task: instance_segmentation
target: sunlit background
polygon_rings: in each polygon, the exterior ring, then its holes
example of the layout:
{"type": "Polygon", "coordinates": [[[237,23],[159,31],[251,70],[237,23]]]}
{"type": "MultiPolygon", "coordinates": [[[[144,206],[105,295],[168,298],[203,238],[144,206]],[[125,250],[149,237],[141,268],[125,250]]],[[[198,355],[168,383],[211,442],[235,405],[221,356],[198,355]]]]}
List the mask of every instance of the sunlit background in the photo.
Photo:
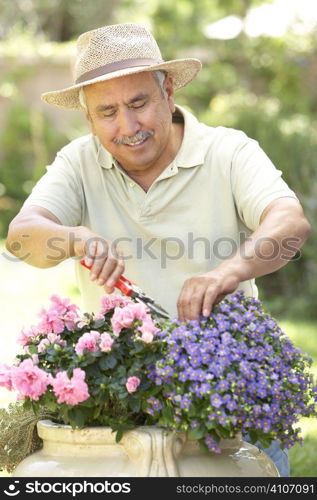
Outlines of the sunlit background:
{"type": "MultiPolygon", "coordinates": [[[[75,51],[75,39],[83,32],[107,24],[122,22],[139,22],[151,29],[159,44],[164,58],[197,57],[203,62],[203,69],[195,80],[176,95],[176,102],[188,108],[207,124],[214,126],[227,126],[244,130],[249,136],[258,140],[298,196],[313,227],[317,217],[317,129],[316,124],[317,102],[317,0],[174,0],[96,0],[89,2],[82,0],[0,0],[0,237],[1,315],[0,360],[10,363],[17,351],[16,338],[21,328],[37,322],[37,314],[42,307],[48,305],[50,295],[54,293],[70,297],[81,305],[71,260],[55,268],[44,270],[36,269],[14,259],[4,249],[3,242],[10,222],[58,150],[70,140],[89,132],[82,113],[64,111],[48,107],[39,99],[42,92],[66,87],[72,83],[71,72],[75,51]]],[[[314,231],[301,253],[282,270],[257,280],[261,298],[294,342],[315,359],[313,370],[317,376],[317,307],[317,278],[316,235],[314,231]]],[[[305,438],[304,448],[295,447],[291,451],[292,475],[317,475],[317,423],[302,421],[305,438]]],[[[0,404],[5,405],[14,396],[0,390],[0,404]]]]}

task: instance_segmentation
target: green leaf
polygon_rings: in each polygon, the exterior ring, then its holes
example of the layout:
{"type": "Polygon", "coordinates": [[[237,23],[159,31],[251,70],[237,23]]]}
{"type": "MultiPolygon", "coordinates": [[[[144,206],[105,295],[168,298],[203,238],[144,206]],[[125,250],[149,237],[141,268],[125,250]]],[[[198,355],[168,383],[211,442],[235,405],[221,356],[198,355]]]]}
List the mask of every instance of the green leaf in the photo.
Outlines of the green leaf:
{"type": "Polygon", "coordinates": [[[37,352],[37,346],[33,345],[29,345],[28,348],[29,353],[32,354],[37,354],[38,350],[37,352]]]}
{"type": "Polygon", "coordinates": [[[230,431],[226,428],[220,425],[218,425],[217,429],[221,437],[225,439],[230,439],[230,431]]]}
{"type": "Polygon", "coordinates": [[[127,392],[119,392],[118,394],[118,398],[121,400],[126,399],[128,397],[127,392]]]}
{"type": "Polygon", "coordinates": [[[58,405],[56,401],[50,400],[45,400],[45,406],[46,406],[48,410],[52,411],[56,411],[54,410],[58,409],[58,405]]]}
{"type": "Polygon", "coordinates": [[[188,431],[188,439],[195,440],[197,440],[203,438],[205,435],[205,430],[202,428],[200,427],[196,429],[192,429],[188,431]]]}
{"type": "Polygon", "coordinates": [[[135,398],[131,397],[129,399],[129,405],[130,409],[134,412],[139,412],[141,407],[141,400],[139,398],[135,398]]]}
{"type": "MultiPolygon", "coordinates": [[[[90,377],[94,377],[94,378],[97,383],[97,379],[98,379],[104,376],[101,375],[99,364],[100,363],[96,363],[88,366],[87,367],[85,370],[86,374],[86,378],[90,377]]],[[[80,367],[82,366],[80,363],[80,367]]],[[[100,382],[98,383],[101,383],[101,379],[100,382]]]]}
{"type": "Polygon", "coordinates": [[[257,440],[258,442],[258,432],[253,430],[250,430],[249,433],[250,439],[252,444],[254,444],[257,440]]]}
{"type": "Polygon", "coordinates": [[[95,320],[92,324],[92,327],[96,329],[98,329],[102,326],[104,325],[105,321],[104,319],[97,319],[99,320],[95,320]]]}
{"type": "Polygon", "coordinates": [[[96,400],[94,398],[90,397],[89,398],[84,401],[85,402],[80,403],[80,408],[95,408],[96,406],[96,400]]]}
{"type": "Polygon", "coordinates": [[[23,408],[28,411],[28,410],[32,409],[32,404],[30,399],[29,398],[25,398],[23,401],[23,408]]]}
{"type": "Polygon", "coordinates": [[[164,418],[168,421],[172,421],[173,419],[173,415],[171,410],[170,407],[166,406],[164,406],[162,410],[162,414],[164,418]]]}
{"type": "Polygon", "coordinates": [[[80,427],[80,428],[84,427],[86,423],[93,414],[95,409],[91,408],[86,408],[81,406],[77,406],[68,410],[68,415],[69,421],[73,428],[74,427],[80,427]]]}
{"type": "Polygon", "coordinates": [[[104,370],[111,369],[115,367],[117,363],[117,361],[115,357],[111,355],[106,355],[99,360],[99,365],[102,370],[104,370]]]}
{"type": "Polygon", "coordinates": [[[218,425],[216,421],[214,420],[210,421],[206,421],[205,424],[205,425],[208,430],[217,428],[217,424],[218,425]]]}
{"type": "Polygon", "coordinates": [[[131,354],[137,354],[144,350],[144,346],[143,342],[135,342],[134,344],[134,348],[130,350],[131,354]]]}
{"type": "Polygon", "coordinates": [[[122,429],[118,429],[116,433],[116,443],[119,443],[123,436],[123,431],[122,429]]]}

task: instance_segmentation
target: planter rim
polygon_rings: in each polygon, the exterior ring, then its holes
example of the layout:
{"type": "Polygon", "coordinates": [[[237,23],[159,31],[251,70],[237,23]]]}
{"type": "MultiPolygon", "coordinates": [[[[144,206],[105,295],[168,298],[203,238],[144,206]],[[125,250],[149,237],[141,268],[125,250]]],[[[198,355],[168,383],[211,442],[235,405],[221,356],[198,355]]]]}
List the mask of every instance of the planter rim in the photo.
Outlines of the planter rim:
{"type": "MultiPolygon", "coordinates": [[[[37,424],[38,436],[44,440],[51,441],[69,443],[87,444],[87,438],[89,437],[90,444],[106,445],[117,444],[122,444],[116,442],[116,433],[112,431],[111,427],[107,426],[91,426],[73,429],[70,425],[58,423],[56,423],[48,419],[43,420],[39,420],[37,424]]],[[[196,441],[186,439],[186,432],[172,430],[157,426],[136,426],[135,428],[125,432],[122,439],[124,441],[125,436],[130,435],[138,431],[171,435],[171,434],[186,442],[196,443],[196,441]]],[[[237,435],[235,438],[229,439],[221,439],[221,448],[231,448],[234,442],[243,440],[241,435],[237,435]]]]}

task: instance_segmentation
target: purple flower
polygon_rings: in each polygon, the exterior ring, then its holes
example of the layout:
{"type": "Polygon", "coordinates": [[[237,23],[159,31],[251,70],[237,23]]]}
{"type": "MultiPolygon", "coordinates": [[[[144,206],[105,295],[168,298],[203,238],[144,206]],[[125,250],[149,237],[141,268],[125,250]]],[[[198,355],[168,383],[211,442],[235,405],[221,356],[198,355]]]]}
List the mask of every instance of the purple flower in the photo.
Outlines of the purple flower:
{"type": "Polygon", "coordinates": [[[226,403],[226,408],[231,411],[237,408],[237,403],[233,400],[231,400],[226,403]]]}
{"type": "Polygon", "coordinates": [[[179,381],[184,382],[189,379],[188,375],[186,371],[183,371],[179,373],[178,378],[179,381]]]}
{"type": "Polygon", "coordinates": [[[202,383],[199,388],[198,391],[199,394],[202,395],[209,393],[211,390],[211,388],[210,384],[206,383],[202,383]]]}
{"type": "Polygon", "coordinates": [[[190,426],[193,430],[194,429],[198,428],[200,424],[199,423],[198,421],[193,420],[192,422],[191,420],[190,426]]]}
{"type": "Polygon", "coordinates": [[[223,403],[223,399],[221,398],[219,394],[215,393],[210,398],[210,400],[212,404],[215,408],[219,408],[223,403]]]}
{"type": "Polygon", "coordinates": [[[262,420],[262,429],[264,433],[268,433],[270,431],[271,427],[271,422],[268,420],[262,420]]]}
{"type": "Polygon", "coordinates": [[[217,420],[221,425],[225,425],[230,421],[230,417],[225,414],[226,413],[222,413],[216,416],[217,420]]]}
{"type": "Polygon", "coordinates": [[[187,409],[189,408],[191,404],[191,400],[186,396],[183,396],[180,401],[180,407],[183,409],[187,409]]]}
{"type": "Polygon", "coordinates": [[[191,366],[195,368],[196,367],[197,367],[201,366],[202,362],[201,356],[199,355],[197,356],[193,356],[190,361],[191,366]]]}
{"type": "Polygon", "coordinates": [[[224,380],[220,380],[215,387],[215,390],[218,391],[222,392],[223,391],[227,391],[229,387],[229,383],[228,380],[222,379],[224,380]]]}
{"type": "Polygon", "coordinates": [[[165,398],[160,398],[161,406],[168,405],[167,415],[172,411],[171,426],[175,429],[204,429],[202,440],[211,452],[218,448],[216,436],[220,436],[224,429],[231,434],[239,432],[253,432],[260,437],[264,431],[268,440],[280,439],[283,444],[289,446],[299,441],[298,431],[293,429],[300,416],[316,414],[314,399],[317,400],[317,388],[312,376],[307,374],[308,357],[301,353],[283,333],[273,318],[263,310],[261,302],[251,297],[245,297],[243,291],[237,291],[215,306],[210,318],[202,318],[198,321],[189,321],[184,324],[175,321],[173,326],[159,332],[157,338],[166,343],[167,353],[161,361],[149,374],[150,381],[157,378],[164,387],[165,398]]]}
{"type": "Polygon", "coordinates": [[[212,436],[208,435],[205,438],[205,443],[207,446],[209,451],[219,454],[221,453],[221,449],[217,443],[212,436]]]}
{"type": "Polygon", "coordinates": [[[152,409],[156,411],[158,411],[162,409],[162,405],[160,401],[156,398],[155,397],[151,397],[147,399],[147,403],[152,406],[152,409]]]}

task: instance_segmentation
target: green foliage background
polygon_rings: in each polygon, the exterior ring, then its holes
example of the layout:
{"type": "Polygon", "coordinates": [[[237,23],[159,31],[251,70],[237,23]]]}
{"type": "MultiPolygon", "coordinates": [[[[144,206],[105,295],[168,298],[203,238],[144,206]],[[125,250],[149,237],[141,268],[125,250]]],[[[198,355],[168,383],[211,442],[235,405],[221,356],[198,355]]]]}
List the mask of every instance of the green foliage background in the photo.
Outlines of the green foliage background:
{"type": "MultiPolygon", "coordinates": [[[[193,82],[176,95],[176,101],[193,111],[200,119],[213,126],[221,125],[241,129],[258,141],[277,167],[283,171],[284,178],[297,195],[313,228],[317,215],[317,129],[316,125],[317,93],[316,79],[317,69],[317,32],[299,36],[289,31],[282,37],[247,37],[243,32],[232,40],[218,40],[206,38],[205,31],[206,26],[228,15],[237,15],[244,19],[250,8],[265,3],[260,0],[175,0],[96,0],[90,3],[79,0],[11,0],[0,0],[1,17],[0,22],[0,51],[21,36],[40,44],[49,41],[64,44],[77,38],[80,33],[99,26],[119,22],[142,22],[150,27],[158,42],[165,59],[194,56],[202,59],[203,69],[193,82]]],[[[24,71],[9,72],[2,75],[4,84],[14,84],[15,90],[6,115],[6,125],[0,140],[0,236],[6,236],[8,223],[17,212],[34,183],[44,172],[44,168],[60,147],[70,138],[52,127],[45,113],[35,114],[19,92],[19,86],[25,77],[24,71]]],[[[316,318],[317,275],[316,236],[315,231],[297,257],[281,270],[258,280],[262,298],[269,302],[271,311],[280,315],[316,318]]]]}

